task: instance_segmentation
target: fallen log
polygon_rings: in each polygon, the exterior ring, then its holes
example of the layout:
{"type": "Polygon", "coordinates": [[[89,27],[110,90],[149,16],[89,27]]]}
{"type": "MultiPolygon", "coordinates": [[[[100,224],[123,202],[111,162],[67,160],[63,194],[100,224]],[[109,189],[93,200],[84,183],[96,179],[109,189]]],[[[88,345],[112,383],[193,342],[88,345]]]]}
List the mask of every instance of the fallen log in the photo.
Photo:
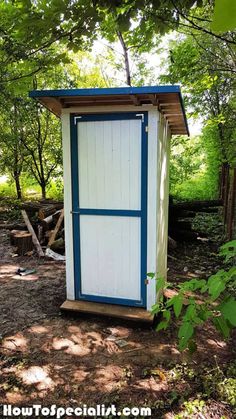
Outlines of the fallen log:
{"type": "Polygon", "coordinates": [[[26,202],[21,205],[21,209],[24,209],[30,216],[37,215],[38,215],[40,219],[43,219],[59,210],[63,208],[63,202],[59,201],[51,201],[53,200],[47,201],[38,201],[26,202]]]}
{"type": "Polygon", "coordinates": [[[198,211],[205,208],[216,207],[222,206],[223,204],[222,200],[212,200],[208,201],[194,201],[184,202],[173,204],[170,205],[170,208],[176,210],[189,210],[198,211]]]}
{"type": "Polygon", "coordinates": [[[44,253],[40,244],[33,228],[31,224],[27,214],[25,210],[22,210],[21,212],[24,220],[28,229],[32,236],[32,240],[35,247],[39,256],[40,257],[44,257],[44,253]]]}

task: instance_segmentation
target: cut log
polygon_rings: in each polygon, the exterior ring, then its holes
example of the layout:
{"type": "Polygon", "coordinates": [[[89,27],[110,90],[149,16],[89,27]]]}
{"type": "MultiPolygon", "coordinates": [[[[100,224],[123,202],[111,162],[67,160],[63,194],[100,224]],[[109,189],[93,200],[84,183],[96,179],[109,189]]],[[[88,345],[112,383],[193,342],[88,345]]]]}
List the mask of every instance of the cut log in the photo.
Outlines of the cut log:
{"type": "Polygon", "coordinates": [[[58,219],[59,219],[61,212],[61,210],[59,210],[55,212],[55,213],[48,216],[42,220],[41,221],[42,225],[45,230],[47,230],[52,226],[50,225],[56,224],[58,219]]]}
{"type": "Polygon", "coordinates": [[[21,212],[27,227],[29,232],[30,232],[32,236],[32,240],[35,247],[39,256],[40,257],[44,257],[44,253],[39,242],[34,230],[31,224],[27,214],[25,210],[22,210],[21,212]]]}
{"type": "Polygon", "coordinates": [[[38,215],[40,219],[43,219],[55,212],[63,208],[63,202],[59,201],[55,201],[49,200],[51,201],[43,200],[45,201],[40,201],[26,202],[21,205],[21,209],[23,209],[27,211],[27,212],[30,216],[37,215],[38,215]]]}
{"type": "Polygon", "coordinates": [[[53,242],[54,242],[60,228],[62,224],[64,217],[64,209],[62,209],[60,216],[58,220],[55,228],[51,237],[50,238],[47,248],[50,248],[53,242]]]}
{"type": "Polygon", "coordinates": [[[38,212],[38,216],[40,220],[43,220],[51,215],[52,215],[57,211],[62,209],[63,208],[63,204],[52,204],[45,206],[41,206],[41,207],[38,212]]]}
{"type": "Polygon", "coordinates": [[[13,230],[12,230],[10,234],[10,243],[17,248],[16,253],[19,255],[23,255],[32,250],[33,249],[32,234],[27,231],[13,230]]]}

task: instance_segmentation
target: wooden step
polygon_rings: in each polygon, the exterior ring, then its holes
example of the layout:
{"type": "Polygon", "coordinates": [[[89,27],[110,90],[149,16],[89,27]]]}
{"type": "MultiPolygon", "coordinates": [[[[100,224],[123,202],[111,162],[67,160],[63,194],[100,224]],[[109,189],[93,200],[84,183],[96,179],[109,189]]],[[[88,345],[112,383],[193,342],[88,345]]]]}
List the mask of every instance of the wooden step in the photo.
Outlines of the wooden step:
{"type": "Polygon", "coordinates": [[[67,300],[61,305],[60,309],[64,311],[72,311],[97,315],[119,318],[129,320],[149,323],[153,323],[153,316],[150,312],[143,308],[122,306],[120,305],[115,305],[103,303],[99,303],[86,301],[72,300],[67,300]]]}

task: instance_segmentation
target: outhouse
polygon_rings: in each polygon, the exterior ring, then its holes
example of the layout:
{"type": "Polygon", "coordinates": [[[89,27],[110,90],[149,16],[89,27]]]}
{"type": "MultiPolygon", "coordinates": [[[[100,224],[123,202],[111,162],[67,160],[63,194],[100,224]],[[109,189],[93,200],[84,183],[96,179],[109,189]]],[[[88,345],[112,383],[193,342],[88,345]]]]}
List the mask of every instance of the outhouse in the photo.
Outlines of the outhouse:
{"type": "Polygon", "coordinates": [[[183,103],[179,86],[160,86],[31,91],[29,96],[33,97],[61,119],[63,144],[64,189],[66,261],[67,300],[62,307],[97,313],[104,312],[121,315],[128,312],[132,316],[147,314],[156,300],[155,280],[147,280],[147,272],[156,272],[158,276],[166,276],[167,269],[168,189],[170,142],[171,135],[188,134],[188,128],[183,103]]]}

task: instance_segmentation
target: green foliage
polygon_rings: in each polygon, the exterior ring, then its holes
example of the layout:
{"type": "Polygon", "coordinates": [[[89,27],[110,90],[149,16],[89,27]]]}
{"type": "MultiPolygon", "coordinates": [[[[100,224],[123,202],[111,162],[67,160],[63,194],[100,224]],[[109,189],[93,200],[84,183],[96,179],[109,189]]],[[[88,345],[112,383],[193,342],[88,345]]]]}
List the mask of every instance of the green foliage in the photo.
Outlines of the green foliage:
{"type": "MultiPolygon", "coordinates": [[[[235,110],[236,106],[235,95],[235,50],[223,41],[206,34],[202,34],[197,30],[192,30],[190,34],[181,37],[170,43],[170,58],[167,74],[161,77],[161,82],[181,83],[186,94],[186,102],[189,109],[189,115],[196,119],[200,117],[204,126],[203,133],[199,142],[201,142],[201,151],[203,158],[203,164],[196,170],[189,165],[188,178],[172,181],[171,189],[174,196],[183,199],[211,199],[217,196],[219,173],[220,166],[224,163],[229,163],[230,167],[235,167],[236,161],[236,127],[235,110]]],[[[193,159],[199,158],[199,153],[195,152],[193,159]]],[[[173,156],[172,165],[178,165],[178,159],[175,163],[173,156]]],[[[232,39],[235,39],[235,33],[231,33],[232,39]]],[[[205,29],[209,28],[206,23],[205,29]]]]}
{"type": "Polygon", "coordinates": [[[221,246],[219,255],[225,257],[225,262],[227,262],[230,260],[235,258],[236,252],[236,240],[231,240],[233,241],[228,242],[222,246],[221,246]]]}
{"type": "Polygon", "coordinates": [[[174,416],[174,419],[181,419],[188,418],[192,417],[200,412],[202,412],[204,408],[206,403],[204,400],[194,399],[195,400],[185,401],[183,404],[183,412],[174,416]]]}
{"type": "Polygon", "coordinates": [[[223,32],[233,30],[236,28],[236,5],[235,0],[215,0],[215,6],[214,10],[213,19],[211,26],[214,31],[223,32]]]}
{"type": "MultiPolygon", "coordinates": [[[[232,328],[236,327],[236,299],[230,293],[230,286],[236,283],[236,265],[227,270],[221,269],[215,274],[209,277],[208,280],[202,279],[193,279],[185,282],[178,285],[178,293],[166,302],[161,294],[158,302],[153,308],[153,314],[162,313],[162,319],[157,326],[157,331],[167,328],[170,324],[173,310],[176,319],[180,319],[181,323],[178,331],[179,347],[181,351],[187,348],[191,351],[196,350],[195,333],[196,327],[210,320],[224,338],[229,338],[232,328]],[[202,297],[200,301],[198,295],[202,297]]],[[[226,256],[227,260],[236,256],[236,247],[234,241],[221,247],[220,254],[226,256]]],[[[170,284],[165,284],[163,279],[157,279],[157,283],[161,284],[162,289],[169,287],[170,289],[170,284]]]]}
{"type": "Polygon", "coordinates": [[[177,137],[171,144],[170,173],[170,194],[177,199],[183,200],[189,200],[200,199],[198,200],[216,199],[218,195],[219,172],[219,168],[221,164],[221,155],[219,145],[218,132],[215,125],[205,126],[201,136],[189,138],[183,137],[177,137]]]}
{"type": "Polygon", "coordinates": [[[236,406],[236,367],[235,362],[230,363],[225,372],[221,369],[220,369],[218,365],[214,369],[205,372],[202,376],[204,392],[207,397],[211,396],[219,399],[224,401],[230,405],[234,407],[236,406]]]}

